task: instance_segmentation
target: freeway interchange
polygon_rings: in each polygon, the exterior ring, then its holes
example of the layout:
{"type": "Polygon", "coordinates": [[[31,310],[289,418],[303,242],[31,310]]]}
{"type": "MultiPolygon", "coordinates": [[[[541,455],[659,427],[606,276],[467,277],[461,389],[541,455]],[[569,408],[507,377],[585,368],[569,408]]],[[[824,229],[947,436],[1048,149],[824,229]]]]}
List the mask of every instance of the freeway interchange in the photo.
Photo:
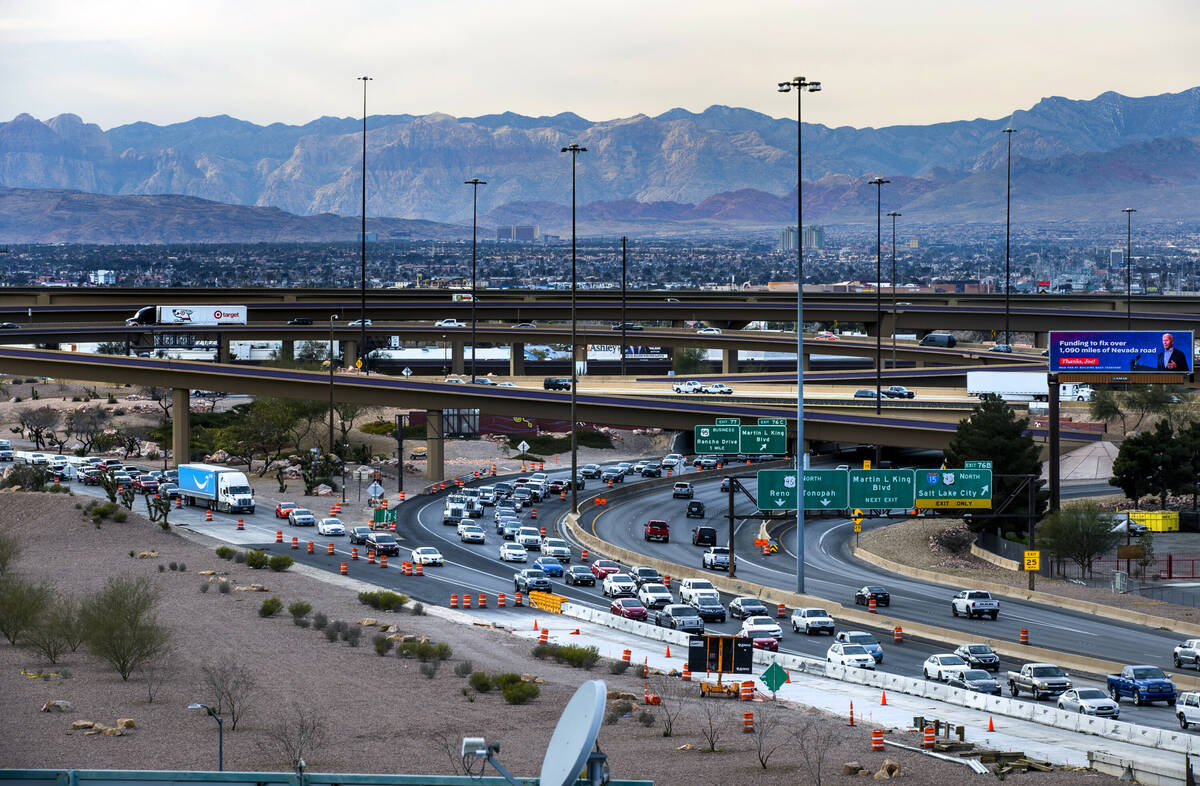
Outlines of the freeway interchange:
{"type": "MultiPolygon", "coordinates": [[[[986,637],[1015,639],[1018,628],[1028,628],[1033,645],[1074,654],[1170,668],[1172,648],[1184,637],[1118,621],[1002,597],[999,621],[951,617],[949,601],[956,589],[888,573],[852,557],[849,552],[850,521],[842,518],[808,518],[806,527],[806,591],[825,599],[839,630],[869,630],[883,646],[885,658],[877,668],[910,677],[920,677],[922,663],[932,653],[951,652],[958,645],[986,637]],[[851,605],[858,587],[881,583],[891,591],[890,616],[956,631],[953,641],[927,641],[906,635],[903,645],[892,645],[890,630],[851,625],[838,620],[839,604],[851,605]]],[[[462,544],[454,527],[442,524],[445,493],[415,496],[399,507],[396,534],[402,553],[385,569],[362,560],[350,563],[350,576],[403,593],[430,605],[445,606],[451,594],[514,593],[513,573],[528,565],[500,562],[497,553],[501,537],[495,533],[489,507],[480,523],[487,535],[485,544],[462,544]],[[445,566],[426,568],[423,577],[404,576],[399,568],[411,549],[434,545],[445,557],[445,566]]],[[[716,526],[719,543],[726,543],[728,494],[718,490],[722,474],[685,472],[696,488],[694,499],[706,503],[706,519],[686,519],[687,500],[672,499],[670,487],[647,487],[646,491],[587,512],[579,522],[588,532],[618,547],[683,565],[695,565],[695,571],[672,577],[673,590],[682,578],[715,575],[700,566],[701,547],[693,546],[689,537],[692,526],[716,526]],[[672,537],[668,544],[643,541],[643,526],[648,519],[664,519],[671,523],[672,537]]],[[[218,514],[210,524],[201,512],[190,508],[172,512],[172,522],[229,543],[291,555],[300,563],[336,574],[342,561],[350,561],[350,545],[345,538],[318,538],[315,528],[291,527],[273,515],[274,500],[259,499],[255,515],[245,517],[244,532],[236,529],[237,516],[218,514]],[[300,538],[301,549],[291,551],[290,538],[300,538]],[[283,531],[285,544],[275,543],[277,531],[283,531]],[[313,555],[303,545],[318,540],[313,555]],[[326,554],[326,544],[333,542],[335,554],[326,554]]],[[[761,515],[744,496],[735,505],[735,548],[738,579],[785,589],[795,587],[794,525],[782,533],[783,552],[767,556],[754,546],[761,515]]],[[[832,642],[829,637],[793,633],[787,620],[779,620],[784,632],[779,651],[821,658],[832,642]]],[[[1165,729],[1176,726],[1172,708],[1122,705],[1121,720],[1165,729]]],[[[557,525],[567,505],[554,497],[536,505],[537,520],[524,510],[523,525],[546,526],[548,535],[563,534],[557,525]]],[[[608,610],[609,600],[595,587],[569,586],[553,578],[553,591],[583,605],[608,610]]],[[[1104,675],[1074,675],[1076,686],[1104,687],[1104,675]]],[[[741,622],[707,623],[705,631],[736,634],[741,622]]],[[[1023,661],[1001,657],[1001,677],[1006,669],[1018,669],[1023,661]]],[[[355,514],[342,517],[348,527],[363,523],[355,514]]],[[[579,564],[579,544],[572,543],[572,564],[579,564]]],[[[886,525],[887,520],[867,520],[865,529],[886,525]]],[[[566,470],[549,471],[551,479],[567,477],[566,470]]],[[[597,481],[589,481],[584,494],[594,494],[597,481]]],[[[732,597],[722,593],[722,602],[727,607],[732,597]]],[[[635,484],[641,481],[630,476],[624,483],[635,484]]],[[[86,486],[76,491],[100,493],[86,486]]]]}

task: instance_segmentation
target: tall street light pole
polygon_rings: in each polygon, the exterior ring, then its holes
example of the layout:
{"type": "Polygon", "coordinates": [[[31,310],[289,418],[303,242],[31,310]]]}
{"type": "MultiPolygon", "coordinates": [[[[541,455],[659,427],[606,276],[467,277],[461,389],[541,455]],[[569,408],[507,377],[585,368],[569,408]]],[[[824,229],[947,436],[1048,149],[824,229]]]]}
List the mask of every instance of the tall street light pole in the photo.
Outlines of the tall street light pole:
{"type": "Polygon", "coordinates": [[[1005,344],[1011,345],[1010,326],[1010,234],[1011,212],[1011,144],[1012,134],[1017,130],[1010,127],[1003,130],[1007,138],[1007,167],[1006,190],[1006,222],[1005,247],[1005,344]]]}
{"type": "Polygon", "coordinates": [[[621,340],[620,373],[622,377],[626,376],[626,323],[627,279],[627,237],[623,235],[622,241],[621,315],[621,340]]]}
{"type": "Polygon", "coordinates": [[[193,703],[188,705],[188,709],[195,710],[203,710],[218,723],[218,771],[223,771],[223,720],[212,707],[199,703],[193,703]]]}
{"type": "Polygon", "coordinates": [[[881,342],[882,332],[881,267],[881,185],[890,183],[890,181],[877,176],[868,182],[877,186],[877,257],[876,304],[877,308],[876,337],[876,414],[881,414],[881,390],[882,346],[881,342]]]}
{"type": "Polygon", "coordinates": [[[803,76],[777,83],[779,92],[786,93],[795,89],[797,97],[797,229],[796,240],[797,262],[796,276],[797,286],[796,313],[796,367],[797,391],[795,456],[796,460],[797,515],[796,538],[796,592],[805,593],[805,547],[804,468],[805,445],[804,441],[803,372],[803,289],[802,176],[802,96],[805,91],[816,92],[821,90],[821,82],[806,80],[803,76]]]}
{"type": "MultiPolygon", "coordinates": [[[[365,228],[366,224],[366,139],[367,117],[367,82],[374,79],[368,76],[363,76],[356,79],[363,82],[363,118],[362,141],[362,212],[360,238],[360,251],[361,273],[360,283],[361,297],[360,322],[361,328],[360,343],[358,352],[360,360],[367,357],[366,331],[367,314],[366,309],[366,267],[365,258],[366,236],[365,228]]],[[[369,366],[366,360],[362,360],[362,369],[369,374],[369,366]]]]}
{"type": "Polygon", "coordinates": [[[1132,331],[1131,292],[1131,271],[1132,267],[1131,246],[1131,217],[1134,212],[1138,212],[1133,208],[1125,208],[1122,212],[1126,213],[1127,219],[1126,277],[1127,281],[1126,291],[1127,309],[1127,330],[1132,331]]]}
{"type": "Polygon", "coordinates": [[[334,327],[333,323],[337,319],[337,315],[331,315],[329,319],[330,330],[329,345],[329,388],[330,392],[329,413],[329,454],[332,458],[334,452],[334,338],[334,327]]]}
{"type": "Polygon", "coordinates": [[[571,157],[572,242],[571,249],[571,340],[570,353],[571,375],[571,399],[570,406],[571,428],[571,475],[570,479],[571,495],[571,513],[578,515],[577,490],[577,386],[578,380],[576,356],[577,344],[577,319],[576,304],[577,288],[576,265],[576,161],[579,153],[587,152],[587,148],[574,144],[561,148],[561,153],[570,153],[571,157]]]}
{"type": "Polygon", "coordinates": [[[891,282],[893,315],[892,346],[892,369],[896,370],[896,335],[898,331],[898,313],[896,288],[897,284],[896,255],[896,218],[903,215],[896,211],[892,211],[887,214],[892,220],[891,257],[891,282]]]}
{"type": "Polygon", "coordinates": [[[473,384],[476,380],[476,328],[477,324],[476,315],[477,285],[477,198],[478,186],[488,184],[478,178],[473,178],[464,183],[473,186],[473,225],[472,248],[471,283],[471,379],[473,384]]]}

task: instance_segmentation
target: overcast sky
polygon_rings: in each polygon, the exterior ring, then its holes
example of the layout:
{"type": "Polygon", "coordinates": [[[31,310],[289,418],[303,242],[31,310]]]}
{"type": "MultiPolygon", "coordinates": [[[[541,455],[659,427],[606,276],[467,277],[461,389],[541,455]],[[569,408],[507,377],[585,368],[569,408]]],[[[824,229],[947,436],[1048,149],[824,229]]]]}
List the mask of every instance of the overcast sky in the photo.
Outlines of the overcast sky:
{"type": "Polygon", "coordinates": [[[527,0],[195,0],[0,0],[0,121],[26,111],[42,120],[67,111],[106,128],[137,121],[165,124],[221,113],[257,123],[303,123],[323,115],[360,116],[362,75],[370,75],[370,114],[443,112],[462,117],[513,110],[530,116],[572,111],[594,121],[682,108],[698,112],[714,104],[746,107],[775,116],[794,116],[795,99],[777,94],[774,83],[798,75],[822,80],[825,90],[804,103],[806,122],[860,127],[1002,117],[1052,95],[1089,100],[1107,89],[1138,97],[1200,86],[1200,3],[1195,0],[1004,0],[888,0],[603,0],[589,4],[527,0]]]}

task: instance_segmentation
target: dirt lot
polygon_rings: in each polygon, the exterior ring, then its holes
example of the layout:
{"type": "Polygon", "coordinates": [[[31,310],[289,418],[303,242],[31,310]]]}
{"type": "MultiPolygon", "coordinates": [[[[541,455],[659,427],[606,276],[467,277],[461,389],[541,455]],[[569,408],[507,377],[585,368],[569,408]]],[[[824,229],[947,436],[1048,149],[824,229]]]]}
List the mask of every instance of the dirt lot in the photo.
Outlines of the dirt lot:
{"type": "MultiPolygon", "coordinates": [[[[931,537],[942,529],[959,524],[961,520],[942,518],[908,520],[870,531],[861,536],[861,548],[893,561],[913,567],[936,571],[946,575],[996,582],[1017,588],[1028,588],[1026,573],[1005,570],[969,554],[958,555],[938,550],[931,545],[931,537]]],[[[1038,576],[1036,587],[1038,591],[1191,622],[1200,621],[1200,610],[1185,606],[1157,601],[1135,593],[1122,594],[1038,576]]]]}
{"type": "MultiPolygon", "coordinates": [[[[211,547],[131,516],[127,523],[93,527],[69,497],[4,493],[0,495],[0,529],[18,534],[24,546],[17,569],[26,576],[52,581],[58,592],[81,595],[99,588],[110,575],[146,576],[161,594],[157,615],[172,632],[173,649],[166,681],[149,703],[145,673],[137,672],[125,683],[115,671],[82,649],[52,666],[31,651],[0,642],[0,689],[5,709],[0,722],[0,767],[206,769],[215,766],[216,725],[201,712],[184,709],[189,703],[213,701],[200,669],[227,656],[250,669],[257,687],[238,730],[225,733],[225,765],[230,770],[273,770],[287,767],[273,729],[307,711],[322,720],[327,744],[305,756],[311,771],[455,773],[459,738],[474,733],[502,743],[502,760],[515,774],[535,775],[559,712],[579,682],[603,677],[610,688],[640,695],[642,681],[610,674],[604,664],[588,673],[529,657],[529,644],[501,631],[452,624],[436,616],[375,612],[359,604],[353,592],[295,572],[259,572],[215,557],[211,547]],[[359,647],[327,642],[319,632],[294,626],[286,614],[263,620],[256,611],[268,593],[199,591],[210,579],[201,570],[226,571],[236,585],[262,582],[285,603],[307,599],[318,612],[353,623],[366,615],[452,646],[455,655],[430,679],[420,674],[417,661],[375,654],[369,629],[359,647]],[[541,696],[525,706],[509,706],[495,693],[475,694],[454,667],[466,658],[478,669],[527,673],[543,678],[541,696]],[[117,738],[70,731],[71,722],[84,719],[113,725],[117,718],[133,718],[138,727],[117,738]],[[62,714],[38,711],[50,698],[72,701],[74,711],[62,714]],[[130,551],[155,550],[157,558],[132,559],[130,551]],[[57,673],[47,679],[32,679],[21,671],[57,673]]],[[[863,782],[866,778],[840,777],[843,762],[856,760],[875,772],[885,755],[869,753],[869,731],[795,707],[783,708],[770,745],[783,743],[763,771],[755,756],[755,737],[740,732],[743,704],[699,701],[689,696],[672,738],[663,737],[660,715],[646,728],[636,720],[640,710],[603,727],[599,738],[615,777],[648,779],[660,784],[794,784],[863,782]],[[718,752],[705,752],[706,707],[714,712],[718,752]],[[823,779],[813,770],[821,757],[823,779]]],[[[965,768],[890,748],[886,755],[901,765],[905,783],[946,784],[967,779],[965,768]]],[[[1106,782],[1111,779],[1079,772],[1020,775],[1018,781],[1050,785],[1106,782]]],[[[910,743],[914,736],[900,732],[894,737],[910,743]]],[[[755,703],[754,710],[771,712],[768,704],[755,703]]]]}

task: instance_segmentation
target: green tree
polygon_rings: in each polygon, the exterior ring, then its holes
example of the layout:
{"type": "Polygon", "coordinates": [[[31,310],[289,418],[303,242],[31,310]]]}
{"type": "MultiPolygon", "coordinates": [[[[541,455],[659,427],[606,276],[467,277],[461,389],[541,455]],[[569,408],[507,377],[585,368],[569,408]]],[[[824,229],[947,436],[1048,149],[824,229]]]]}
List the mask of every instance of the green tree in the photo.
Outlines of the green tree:
{"type": "Polygon", "coordinates": [[[1122,442],[1113,466],[1113,476],[1109,483],[1120,488],[1137,505],[1142,495],[1153,494],[1159,496],[1161,507],[1165,508],[1167,495],[1174,491],[1183,491],[1191,487],[1192,480],[1191,465],[1193,458],[1186,453],[1187,449],[1184,441],[1176,438],[1168,419],[1161,419],[1152,431],[1126,437],[1122,442]]]}
{"type": "Polygon", "coordinates": [[[339,402],[334,405],[334,410],[338,417],[338,429],[340,433],[339,445],[336,452],[344,457],[345,446],[349,443],[348,433],[353,427],[354,421],[368,409],[366,405],[348,402],[339,402]]]}
{"type": "MultiPolygon", "coordinates": [[[[1029,426],[1029,418],[1016,418],[1013,409],[997,397],[987,396],[975,408],[969,417],[959,422],[956,433],[945,453],[946,467],[961,468],[967,460],[991,460],[993,464],[993,498],[995,506],[999,506],[1014,495],[1023,482],[1020,478],[996,476],[1013,475],[1035,475],[1038,486],[1034,515],[1039,516],[1046,510],[1049,493],[1042,490],[1040,452],[1032,437],[1025,433],[1029,426]]],[[[1007,529],[1024,529],[1029,512],[1026,493],[1022,492],[1004,507],[1003,519],[988,515],[973,515],[971,526],[977,530],[987,527],[1002,527],[1001,521],[1011,522],[1007,529]]]]}
{"type": "Polygon", "coordinates": [[[66,417],[65,425],[68,434],[80,442],[85,453],[91,451],[96,440],[104,431],[110,419],[109,413],[100,406],[93,406],[69,412],[66,417]]]}
{"type": "Polygon", "coordinates": [[[1095,390],[1094,394],[1089,404],[1089,415],[1094,420],[1106,423],[1110,423],[1120,420],[1123,434],[1126,427],[1126,414],[1122,408],[1122,399],[1116,391],[1108,387],[1102,387],[1095,390]]]}
{"type": "Polygon", "coordinates": [[[34,442],[37,450],[43,450],[52,437],[61,419],[61,413],[55,408],[48,406],[29,407],[19,410],[17,414],[19,426],[27,437],[34,442]]]}
{"type": "Polygon", "coordinates": [[[1192,494],[1193,510],[1197,509],[1200,492],[1200,421],[1192,421],[1178,431],[1176,438],[1180,443],[1183,455],[1187,457],[1186,473],[1189,480],[1181,491],[1192,494]]]}
{"type": "Polygon", "coordinates": [[[122,342],[106,341],[98,344],[96,352],[100,354],[117,355],[127,355],[126,344],[122,342]]]}
{"type": "Polygon", "coordinates": [[[220,430],[214,443],[216,447],[245,460],[248,464],[261,455],[264,463],[259,475],[264,476],[271,462],[281,457],[289,441],[294,420],[292,402],[282,399],[270,397],[260,397],[250,404],[233,407],[240,416],[234,423],[220,430]]]}
{"type": "Polygon", "coordinates": [[[328,404],[316,401],[293,400],[288,402],[291,413],[292,422],[288,430],[288,435],[292,445],[297,450],[302,449],[304,441],[311,435],[315,426],[325,420],[328,413],[328,404]]]}
{"type": "Polygon", "coordinates": [[[1092,560],[1111,551],[1120,539],[1119,533],[1112,532],[1112,522],[1101,510],[1098,504],[1089,500],[1065,506],[1042,521],[1037,528],[1037,544],[1059,560],[1070,560],[1078,566],[1082,576],[1086,572],[1092,560]]]}
{"type": "Polygon", "coordinates": [[[672,367],[677,374],[691,374],[705,372],[711,372],[711,366],[708,361],[707,349],[697,347],[686,347],[678,350],[674,353],[672,367]]]}
{"type": "Polygon", "coordinates": [[[52,595],[52,588],[47,583],[36,583],[9,573],[0,578],[0,632],[13,644],[21,644],[26,634],[34,628],[52,595]]]}
{"type": "Polygon", "coordinates": [[[1152,415],[1168,415],[1174,401],[1170,392],[1164,385],[1152,384],[1150,385],[1133,385],[1124,398],[1125,408],[1138,416],[1132,428],[1137,431],[1146,417],[1152,415]]]}
{"type": "Polygon", "coordinates": [[[93,653],[116,669],[124,681],[142,664],[164,652],[169,645],[170,631],[158,622],[154,612],[158,599],[158,594],[145,577],[134,578],[122,576],[109,578],[104,589],[84,603],[81,614],[87,642],[93,653]]]}

